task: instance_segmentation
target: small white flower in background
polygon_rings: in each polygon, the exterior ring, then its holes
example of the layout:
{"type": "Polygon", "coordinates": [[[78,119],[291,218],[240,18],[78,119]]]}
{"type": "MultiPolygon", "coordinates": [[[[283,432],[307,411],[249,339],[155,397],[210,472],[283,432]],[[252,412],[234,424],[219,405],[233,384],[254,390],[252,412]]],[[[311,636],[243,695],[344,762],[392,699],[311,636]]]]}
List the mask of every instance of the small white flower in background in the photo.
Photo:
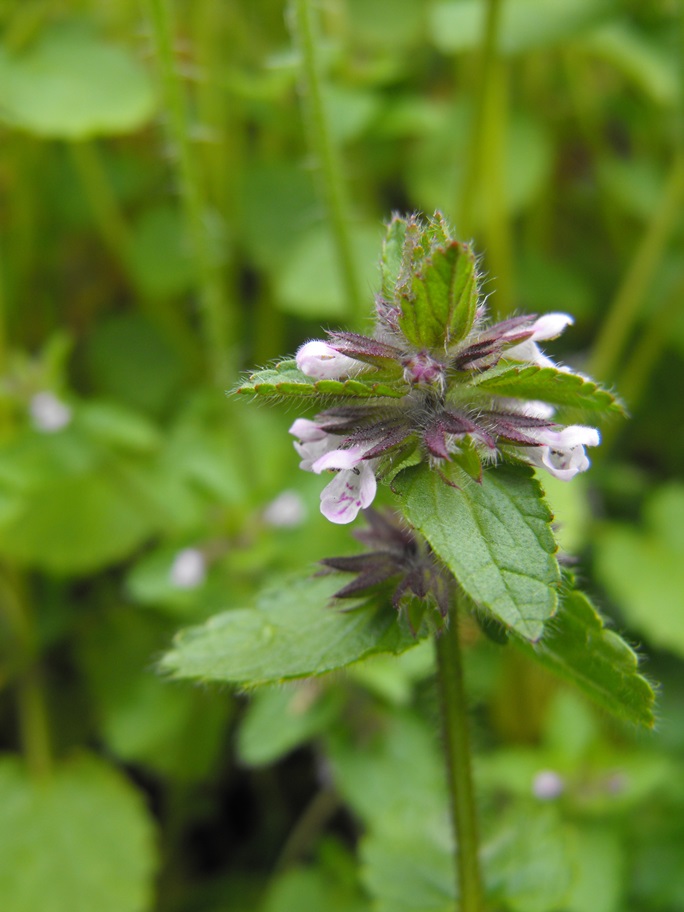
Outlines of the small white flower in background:
{"type": "Polygon", "coordinates": [[[198,587],[205,581],[207,569],[205,556],[200,549],[190,547],[181,550],[176,554],[169,573],[170,580],[173,586],[180,589],[193,589],[198,587]]]}
{"type": "Polygon", "coordinates": [[[343,376],[352,376],[364,370],[366,365],[335,350],[332,346],[321,340],[311,340],[300,347],[296,354],[297,367],[307,376],[317,379],[337,379],[343,376]]]}
{"type": "Polygon", "coordinates": [[[563,779],[558,773],[548,770],[542,770],[535,775],[532,785],[532,793],[537,799],[547,801],[556,799],[562,795],[565,789],[565,784],[563,779]]]}
{"type": "Polygon", "coordinates": [[[306,517],[306,507],[300,495],[296,491],[285,490],[274,499],[265,509],[263,513],[263,518],[266,523],[274,527],[283,528],[293,528],[301,525],[306,517]]]}
{"type": "Polygon", "coordinates": [[[70,407],[63,402],[53,393],[49,391],[41,391],[32,397],[29,404],[29,412],[33,426],[38,431],[44,433],[54,433],[64,428],[71,422],[72,414],[70,407]]]}

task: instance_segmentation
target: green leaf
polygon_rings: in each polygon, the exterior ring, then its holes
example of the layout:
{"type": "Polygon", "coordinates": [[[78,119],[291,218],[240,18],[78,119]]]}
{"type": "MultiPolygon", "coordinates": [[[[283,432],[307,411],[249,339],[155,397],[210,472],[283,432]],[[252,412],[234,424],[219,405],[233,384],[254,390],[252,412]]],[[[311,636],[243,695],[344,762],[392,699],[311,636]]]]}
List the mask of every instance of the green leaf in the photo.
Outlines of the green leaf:
{"type": "Polygon", "coordinates": [[[476,311],[478,296],[475,255],[470,247],[452,240],[446,247],[438,246],[420,266],[420,271],[414,275],[410,296],[402,295],[400,325],[407,338],[416,346],[428,348],[442,348],[458,342],[465,337],[472,327],[476,311]]]}
{"type": "Polygon", "coordinates": [[[388,302],[393,302],[395,297],[395,290],[401,271],[403,263],[403,250],[407,227],[406,220],[398,216],[394,216],[387,227],[386,234],[383,241],[380,268],[381,272],[381,295],[388,302]]]}
{"type": "Polygon", "coordinates": [[[253,608],[232,610],[216,616],[204,625],[183,631],[175,638],[174,649],[161,660],[161,669],[179,677],[230,682],[238,685],[251,686],[322,674],[345,666],[365,656],[380,652],[401,652],[415,644],[415,639],[399,625],[396,612],[389,604],[369,602],[345,604],[344,609],[329,604],[334,592],[340,588],[339,578],[316,577],[290,580],[262,592],[253,608]]]}
{"type": "Polygon", "coordinates": [[[342,694],[339,689],[323,690],[318,681],[305,681],[275,688],[264,688],[253,695],[239,731],[237,743],[237,755],[246,766],[257,766],[272,763],[326,729],[337,716],[340,708],[342,694]]]}
{"type": "Polygon", "coordinates": [[[588,378],[551,367],[542,367],[535,365],[518,365],[508,364],[493,368],[474,377],[471,382],[477,389],[484,390],[498,396],[539,400],[554,405],[598,412],[607,411],[625,415],[624,405],[615,396],[588,378]]]}
{"type": "Polygon", "coordinates": [[[653,645],[684,656],[684,612],[682,608],[682,593],[684,589],[684,527],[681,520],[684,515],[684,485],[677,482],[661,486],[648,502],[645,511],[646,527],[642,530],[616,523],[607,524],[598,530],[596,545],[596,569],[598,577],[609,594],[621,609],[629,625],[646,637],[653,645]]]}
{"type": "Polygon", "coordinates": [[[3,912],[143,912],[151,903],[155,860],[152,824],[142,798],[126,779],[105,763],[92,757],[82,756],[60,766],[46,780],[34,781],[17,759],[5,758],[0,761],[0,890],[3,912]]]}
{"type": "Polygon", "coordinates": [[[372,378],[377,374],[370,372],[368,379],[356,377],[341,381],[328,379],[318,380],[308,377],[299,371],[294,360],[288,360],[279,363],[273,368],[256,372],[250,375],[247,381],[238,387],[237,393],[283,398],[327,396],[357,398],[382,397],[400,398],[408,392],[407,386],[401,382],[391,385],[372,378]]]}
{"type": "MultiPolygon", "coordinates": [[[[513,54],[533,48],[549,46],[567,40],[605,18],[614,6],[613,0],[556,0],[551,4],[543,0],[507,0],[502,6],[502,20],[498,35],[499,50],[506,54],[513,54]]],[[[433,6],[430,24],[431,37],[438,49],[446,53],[463,52],[479,48],[484,38],[485,10],[479,0],[444,0],[433,6]]]]}
{"type": "Polygon", "coordinates": [[[127,50],[102,40],[81,24],[74,22],[54,26],[42,32],[38,39],[19,55],[11,55],[4,51],[0,53],[0,106],[4,119],[22,129],[42,137],[76,140],[97,136],[127,133],[138,129],[151,120],[156,107],[155,94],[146,72],[127,50]]]}
{"type": "Polygon", "coordinates": [[[487,609],[501,622],[527,639],[536,640],[542,635],[544,623],[555,613],[560,576],[555,554],[555,542],[550,528],[551,514],[543,500],[540,486],[526,467],[502,466],[484,471],[481,485],[459,469],[453,469],[451,479],[458,487],[448,486],[437,473],[423,465],[405,470],[394,481],[394,486],[401,499],[401,507],[408,521],[425,536],[435,552],[446,564],[469,597],[480,607],[487,609]]]}
{"type": "Polygon", "coordinates": [[[587,597],[582,592],[572,591],[566,595],[556,616],[547,627],[542,639],[533,645],[515,637],[511,640],[529,655],[561,677],[575,684],[600,705],[613,714],[633,723],[653,727],[654,692],[650,684],[638,671],[638,656],[620,636],[604,626],[603,620],[587,597]]]}

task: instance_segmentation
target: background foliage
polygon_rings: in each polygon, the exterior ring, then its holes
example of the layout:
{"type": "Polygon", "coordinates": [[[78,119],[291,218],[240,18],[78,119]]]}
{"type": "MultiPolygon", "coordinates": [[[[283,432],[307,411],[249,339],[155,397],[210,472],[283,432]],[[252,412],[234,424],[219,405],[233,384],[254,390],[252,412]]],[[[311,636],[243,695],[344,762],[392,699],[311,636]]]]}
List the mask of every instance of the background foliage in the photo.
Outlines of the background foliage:
{"type": "MultiPolygon", "coordinates": [[[[684,905],[683,561],[684,351],[682,13],[675,0],[505,0],[489,55],[482,0],[326,0],[312,8],[321,105],[302,59],[301,2],[286,10],[281,0],[168,2],[14,1],[0,11],[0,190],[0,892],[6,912],[104,909],[113,912],[447,911],[454,904],[430,653],[423,643],[397,658],[378,656],[307,682],[266,686],[245,697],[221,687],[170,681],[156,672],[175,631],[223,612],[224,631],[263,640],[270,630],[240,626],[246,607],[289,592],[292,634],[316,612],[289,582],[326,555],[349,553],[348,534],[318,516],[319,479],[299,472],[286,430],[293,415],[223,397],[241,370],[293,350],[322,325],[367,328],[382,227],[392,210],[444,210],[462,237],[476,239],[494,313],[569,311],[577,321],[554,351],[621,391],[632,417],[607,424],[591,472],[568,485],[543,479],[564,547],[593,599],[645,658],[647,674],[662,682],[656,732],[645,736],[619,724],[512,648],[494,645],[474,624],[465,631],[489,890],[511,912],[674,912],[684,905]],[[190,552],[195,572],[183,575],[179,559],[190,552]]],[[[330,581],[317,582],[322,638],[347,620],[323,613],[330,581]]],[[[264,682],[289,675],[286,655],[282,669],[256,668],[264,682]]],[[[232,667],[236,684],[256,673],[232,667]]]]}

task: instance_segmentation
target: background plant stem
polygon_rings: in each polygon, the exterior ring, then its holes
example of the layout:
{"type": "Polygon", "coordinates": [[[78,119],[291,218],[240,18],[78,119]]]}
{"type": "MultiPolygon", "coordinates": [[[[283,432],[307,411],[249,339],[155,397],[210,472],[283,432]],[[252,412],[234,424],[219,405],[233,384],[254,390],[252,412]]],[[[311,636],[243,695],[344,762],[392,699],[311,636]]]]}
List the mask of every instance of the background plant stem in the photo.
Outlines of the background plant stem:
{"type": "Polygon", "coordinates": [[[177,168],[180,193],[195,264],[201,310],[202,330],[212,378],[217,384],[226,385],[235,371],[230,341],[237,338],[234,316],[226,298],[221,267],[213,247],[214,243],[207,229],[207,206],[197,157],[193,153],[190,138],[190,127],[184,90],[176,66],[173,48],[173,30],[168,0],[145,0],[160,68],[169,135],[177,168]]]}
{"type": "Polygon", "coordinates": [[[660,202],[653,214],[630,266],[625,275],[601,328],[588,367],[588,372],[597,379],[607,381],[612,380],[649,285],[661,260],[684,199],[684,155],[678,151],[666,182],[660,202]]]}
{"type": "Polygon", "coordinates": [[[447,766],[447,778],[451,802],[452,820],[455,839],[455,860],[458,877],[459,912],[483,912],[483,894],[478,852],[479,844],[475,800],[472,779],[470,742],[458,621],[458,599],[456,599],[448,625],[440,636],[435,637],[438,688],[440,697],[444,746],[447,766]]]}
{"type": "Polygon", "coordinates": [[[470,138],[466,152],[466,163],[456,208],[456,227],[460,237],[467,239],[472,235],[475,224],[475,210],[481,189],[486,127],[486,113],[496,57],[496,46],[499,28],[502,0],[486,0],[486,10],[485,27],[478,65],[476,69],[474,110],[472,116],[470,138]]]}
{"type": "Polygon", "coordinates": [[[331,132],[330,123],[323,97],[322,82],[322,71],[319,52],[320,40],[317,35],[310,0],[293,0],[292,13],[295,35],[302,57],[302,87],[305,116],[309,134],[309,144],[317,159],[320,168],[323,192],[330,222],[342,279],[350,306],[351,317],[356,321],[361,321],[366,311],[354,259],[348,204],[339,154],[331,132]]]}

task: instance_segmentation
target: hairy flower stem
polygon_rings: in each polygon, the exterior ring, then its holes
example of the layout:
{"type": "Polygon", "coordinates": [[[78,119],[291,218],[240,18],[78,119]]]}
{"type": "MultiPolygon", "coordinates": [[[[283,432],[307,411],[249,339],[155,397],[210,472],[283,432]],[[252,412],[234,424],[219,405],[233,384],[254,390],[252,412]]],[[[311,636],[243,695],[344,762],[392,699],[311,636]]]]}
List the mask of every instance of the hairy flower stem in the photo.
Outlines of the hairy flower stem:
{"type": "Polygon", "coordinates": [[[471,769],[471,759],[469,731],[463,677],[462,657],[458,626],[458,599],[456,599],[447,625],[441,635],[435,638],[438,686],[441,704],[443,733],[455,844],[455,865],[457,873],[458,912],[483,912],[483,894],[478,852],[479,843],[475,802],[471,769]]]}
{"type": "Polygon", "coordinates": [[[348,206],[339,155],[333,139],[322,91],[322,77],[319,53],[320,42],[316,34],[311,0],[293,0],[291,9],[294,34],[302,56],[302,87],[306,121],[309,132],[309,142],[320,168],[324,195],[333,234],[340,270],[353,319],[358,322],[365,315],[365,307],[353,255],[348,206]]]}
{"type": "Polygon", "coordinates": [[[234,316],[230,311],[224,288],[221,265],[213,249],[214,245],[207,229],[207,206],[199,165],[199,160],[191,146],[190,127],[183,87],[176,66],[173,48],[173,33],[169,0],[145,0],[160,70],[165,107],[168,119],[168,131],[177,167],[180,194],[196,271],[196,281],[199,293],[203,334],[213,380],[224,385],[233,373],[229,343],[235,336],[234,316]]]}

